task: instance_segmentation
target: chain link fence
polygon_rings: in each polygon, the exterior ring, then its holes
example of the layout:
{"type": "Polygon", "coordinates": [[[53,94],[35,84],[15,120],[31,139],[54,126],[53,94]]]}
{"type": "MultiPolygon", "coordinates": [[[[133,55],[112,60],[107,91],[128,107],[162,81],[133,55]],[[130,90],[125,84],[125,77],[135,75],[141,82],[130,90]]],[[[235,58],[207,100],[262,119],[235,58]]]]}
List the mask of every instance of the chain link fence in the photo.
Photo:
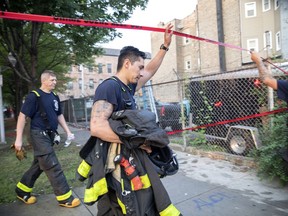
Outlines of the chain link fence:
{"type": "Polygon", "coordinates": [[[93,103],[93,98],[92,96],[90,97],[85,97],[74,99],[76,98],[70,98],[69,100],[65,100],[61,102],[62,112],[64,116],[66,121],[71,125],[81,128],[89,128],[91,112],[92,107],[93,103]]]}
{"type": "MultiPolygon", "coordinates": [[[[166,130],[170,137],[171,142],[182,145],[185,148],[190,147],[207,151],[219,151],[239,155],[248,155],[251,150],[259,147],[261,144],[259,133],[263,127],[271,124],[270,116],[268,112],[275,109],[275,102],[277,98],[276,92],[261,83],[258,76],[258,72],[255,68],[245,70],[201,76],[184,79],[162,83],[152,85],[150,82],[139,92],[134,96],[139,109],[146,109],[155,113],[160,127],[166,130]]],[[[62,102],[63,112],[66,120],[71,124],[78,127],[89,128],[90,117],[93,101],[93,97],[85,97],[87,98],[71,99],[62,102]]],[[[281,71],[274,69],[270,69],[273,76],[278,79],[286,79],[286,76],[281,71]]],[[[284,65],[282,68],[287,71],[288,66],[284,65]]]]}
{"type": "MultiPolygon", "coordinates": [[[[255,68],[245,70],[214,74],[190,78],[154,85],[147,85],[144,90],[144,95],[150,87],[153,92],[152,96],[155,102],[156,109],[150,109],[157,114],[159,121],[161,127],[166,130],[170,137],[171,142],[183,145],[184,148],[190,147],[206,151],[217,151],[226,152],[238,155],[249,156],[250,151],[257,148],[261,145],[260,133],[264,126],[269,126],[271,123],[270,116],[268,112],[275,109],[275,104],[277,100],[277,95],[272,89],[267,87],[259,80],[258,72],[255,68]]],[[[286,79],[286,76],[280,71],[275,69],[271,69],[271,73],[278,79],[286,79]]],[[[282,68],[287,71],[287,65],[282,68]]]]}

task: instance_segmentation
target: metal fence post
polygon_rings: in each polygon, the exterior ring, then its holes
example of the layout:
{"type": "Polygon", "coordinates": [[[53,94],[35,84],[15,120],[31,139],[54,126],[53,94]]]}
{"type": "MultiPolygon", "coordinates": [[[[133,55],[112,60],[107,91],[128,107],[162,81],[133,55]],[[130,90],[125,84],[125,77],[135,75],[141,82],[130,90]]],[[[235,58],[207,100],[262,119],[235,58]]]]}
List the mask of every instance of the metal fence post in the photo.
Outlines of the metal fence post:
{"type": "Polygon", "coordinates": [[[6,144],[5,135],[4,119],[3,110],[3,105],[2,90],[2,83],[3,85],[2,75],[0,75],[0,124],[1,140],[1,144],[6,144]]]}

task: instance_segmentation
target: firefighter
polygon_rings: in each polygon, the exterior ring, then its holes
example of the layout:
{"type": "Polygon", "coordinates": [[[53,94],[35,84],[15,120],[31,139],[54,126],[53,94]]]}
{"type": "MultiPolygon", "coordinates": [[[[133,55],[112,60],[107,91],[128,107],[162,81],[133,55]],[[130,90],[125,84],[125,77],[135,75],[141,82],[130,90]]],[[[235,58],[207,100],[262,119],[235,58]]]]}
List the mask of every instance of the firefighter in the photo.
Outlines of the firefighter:
{"type": "MultiPolygon", "coordinates": [[[[134,47],[130,46],[122,48],[119,55],[116,75],[111,79],[106,80],[100,84],[96,90],[94,98],[94,103],[92,108],[90,126],[91,132],[91,136],[98,138],[100,140],[97,146],[101,146],[102,152],[106,153],[116,146],[116,149],[121,149],[120,154],[125,156],[126,160],[129,157],[122,142],[119,137],[111,128],[108,121],[113,112],[128,109],[136,109],[136,104],[133,97],[134,93],[142,87],[156,72],[160,66],[169,48],[171,41],[173,32],[172,30],[173,26],[170,24],[165,28],[164,41],[155,57],[145,66],[144,65],[146,54],[134,47]]],[[[119,201],[119,196],[116,195],[116,189],[109,179],[113,178],[111,173],[101,177],[99,181],[95,182],[95,186],[101,185],[107,187],[107,192],[105,188],[101,192],[98,190],[94,193],[100,193],[100,199],[98,202],[98,216],[121,215],[137,215],[134,213],[129,212],[129,202],[135,200],[130,190],[123,190],[123,195],[127,198],[125,203],[119,201]]],[[[162,210],[157,212],[158,209],[151,206],[151,210],[148,215],[170,215],[176,216],[181,215],[179,211],[170,203],[168,205],[159,207],[162,210]]],[[[139,151],[139,157],[143,157],[143,151],[149,153],[152,151],[150,146],[144,144],[134,151],[139,151]]],[[[146,203],[156,202],[151,194],[150,199],[144,199],[141,203],[147,207],[146,203]]],[[[136,194],[145,193],[145,190],[139,190],[136,194]]],[[[92,164],[87,164],[86,165],[84,161],[83,167],[88,167],[92,164]]],[[[149,182],[151,179],[146,178],[145,182],[149,182]]],[[[167,195],[167,192],[163,189],[163,193],[167,195]]],[[[126,183],[124,182],[122,186],[125,188],[126,183]]],[[[99,153],[96,148],[95,155],[99,153]]],[[[89,196],[93,197],[92,192],[89,196]]],[[[101,163],[105,162],[105,159],[104,159],[101,163]]],[[[124,169],[122,166],[122,172],[124,169]]]]}
{"type": "Polygon", "coordinates": [[[73,135],[67,125],[61,110],[59,97],[52,92],[55,87],[57,81],[56,76],[53,71],[47,70],[41,74],[41,85],[40,89],[31,92],[26,98],[19,115],[16,128],[17,132],[15,144],[15,150],[19,152],[22,148],[23,138],[23,133],[26,117],[31,118],[31,132],[30,132],[34,154],[34,159],[30,168],[26,171],[17,185],[15,190],[18,198],[26,204],[32,204],[36,203],[36,197],[31,194],[35,182],[42,173],[44,171],[48,178],[54,191],[57,200],[60,206],[72,208],[80,205],[80,201],[78,198],[74,198],[53,148],[54,143],[59,144],[60,140],[60,137],[57,132],[58,123],[63,127],[68,137],[73,135]]]}

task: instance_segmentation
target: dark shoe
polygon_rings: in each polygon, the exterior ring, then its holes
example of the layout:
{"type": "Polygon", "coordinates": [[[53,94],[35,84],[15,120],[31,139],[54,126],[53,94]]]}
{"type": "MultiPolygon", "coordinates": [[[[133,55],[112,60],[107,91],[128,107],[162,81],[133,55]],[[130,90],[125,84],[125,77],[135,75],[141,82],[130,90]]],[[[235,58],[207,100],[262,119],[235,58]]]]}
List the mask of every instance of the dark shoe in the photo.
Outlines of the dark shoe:
{"type": "Polygon", "coordinates": [[[59,202],[59,205],[63,207],[72,208],[79,206],[81,202],[80,201],[78,198],[74,198],[72,195],[68,200],[62,201],[59,202]]]}
{"type": "Polygon", "coordinates": [[[26,192],[21,191],[20,189],[16,188],[15,191],[17,195],[17,198],[24,202],[26,204],[33,204],[37,202],[37,200],[35,196],[31,196],[31,194],[26,192]]]}

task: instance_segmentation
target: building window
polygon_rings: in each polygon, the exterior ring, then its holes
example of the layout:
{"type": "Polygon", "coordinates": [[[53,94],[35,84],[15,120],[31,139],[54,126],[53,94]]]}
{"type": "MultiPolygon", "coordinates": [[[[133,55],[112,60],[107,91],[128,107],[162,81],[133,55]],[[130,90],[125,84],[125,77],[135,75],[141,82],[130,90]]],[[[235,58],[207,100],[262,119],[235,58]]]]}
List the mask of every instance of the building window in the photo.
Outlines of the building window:
{"type": "Polygon", "coordinates": [[[266,31],[264,34],[264,49],[272,49],[272,35],[271,31],[266,31]]]}
{"type": "Polygon", "coordinates": [[[277,10],[279,6],[279,0],[276,0],[274,1],[275,5],[274,6],[275,10],[277,10]]]}
{"type": "Polygon", "coordinates": [[[80,74],[83,70],[83,65],[79,64],[81,65],[78,65],[78,71],[80,74]]]}
{"type": "Polygon", "coordinates": [[[92,65],[88,65],[88,70],[89,72],[93,72],[93,66],[92,65]]]}
{"type": "MultiPolygon", "coordinates": [[[[186,45],[190,43],[190,38],[186,37],[183,37],[183,45],[186,45]]],[[[190,33],[190,31],[186,30],[184,31],[182,32],[189,35],[190,33]]]]}
{"type": "Polygon", "coordinates": [[[98,63],[98,73],[100,73],[98,74],[103,73],[103,67],[102,63],[98,63]]]}
{"type": "Polygon", "coordinates": [[[248,18],[255,17],[256,15],[256,2],[251,2],[249,3],[245,3],[245,17],[248,18]]]}
{"type": "Polygon", "coordinates": [[[112,65],[113,64],[109,63],[107,65],[107,71],[108,73],[112,73],[112,65]]]}
{"type": "Polygon", "coordinates": [[[276,51],[279,51],[281,48],[281,41],[280,32],[277,32],[275,36],[276,40],[276,51]]]}
{"type": "Polygon", "coordinates": [[[74,82],[70,81],[67,83],[67,89],[69,90],[73,89],[73,83],[74,82]]]}
{"type": "Polygon", "coordinates": [[[250,50],[258,52],[258,39],[248,39],[247,42],[247,49],[250,50]]]}
{"type": "Polygon", "coordinates": [[[262,6],[263,12],[265,12],[271,9],[271,4],[270,0],[262,0],[262,6]]]}
{"type": "Polygon", "coordinates": [[[191,61],[189,60],[185,62],[185,69],[190,70],[191,68],[191,61]]]}
{"type": "Polygon", "coordinates": [[[82,79],[80,77],[78,80],[79,89],[82,89],[82,79]]]}
{"type": "Polygon", "coordinates": [[[89,87],[90,89],[94,89],[94,80],[93,79],[89,79],[89,87]]]}
{"type": "Polygon", "coordinates": [[[190,40],[188,37],[183,37],[183,43],[184,45],[189,44],[190,40]]]}

